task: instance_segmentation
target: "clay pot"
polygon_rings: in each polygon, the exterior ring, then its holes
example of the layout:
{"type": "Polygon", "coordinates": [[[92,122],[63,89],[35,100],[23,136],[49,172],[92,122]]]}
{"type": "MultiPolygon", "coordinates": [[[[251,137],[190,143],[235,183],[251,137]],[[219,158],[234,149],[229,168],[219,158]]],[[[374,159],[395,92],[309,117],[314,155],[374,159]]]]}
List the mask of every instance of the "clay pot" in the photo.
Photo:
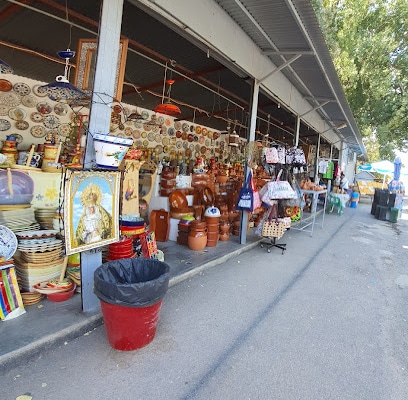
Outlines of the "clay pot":
{"type": "Polygon", "coordinates": [[[162,178],[160,183],[161,187],[165,189],[168,188],[174,188],[176,185],[176,180],[174,179],[164,179],[162,178]]]}
{"type": "Polygon", "coordinates": [[[190,232],[188,236],[188,246],[191,250],[198,251],[202,250],[206,247],[207,241],[207,235],[206,228],[201,229],[203,230],[198,230],[192,226],[190,230],[190,232]]]}
{"type": "Polygon", "coordinates": [[[229,233],[220,233],[219,238],[220,241],[227,241],[229,239],[230,235],[229,233]]]}
{"type": "Polygon", "coordinates": [[[216,177],[217,182],[223,184],[225,184],[227,182],[228,178],[226,174],[218,174],[216,177]]]}
{"type": "Polygon", "coordinates": [[[220,232],[223,233],[228,233],[230,229],[230,225],[228,221],[227,222],[226,220],[221,223],[220,224],[220,232]]]}
{"type": "Polygon", "coordinates": [[[161,177],[164,179],[175,179],[176,177],[176,173],[169,170],[164,171],[164,169],[161,174],[161,177]]]}

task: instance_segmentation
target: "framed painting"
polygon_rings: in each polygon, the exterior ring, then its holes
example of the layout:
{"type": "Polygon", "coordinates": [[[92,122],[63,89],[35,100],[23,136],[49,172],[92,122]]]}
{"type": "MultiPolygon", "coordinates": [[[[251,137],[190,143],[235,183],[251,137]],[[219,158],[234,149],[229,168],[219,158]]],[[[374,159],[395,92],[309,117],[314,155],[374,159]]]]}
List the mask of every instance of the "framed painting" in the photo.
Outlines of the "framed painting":
{"type": "MultiPolygon", "coordinates": [[[[80,39],[78,44],[76,69],[75,72],[74,85],[85,92],[90,93],[93,89],[96,65],[97,53],[97,39],[80,39]]],[[[124,75],[126,64],[128,43],[128,39],[120,39],[118,61],[116,68],[116,76],[114,90],[115,96],[115,100],[121,101],[123,88],[124,75]]]]}
{"type": "Polygon", "coordinates": [[[64,216],[65,222],[64,227],[66,251],[67,255],[88,250],[119,241],[119,215],[120,171],[92,171],[68,170],[66,173],[64,211],[64,216]]]}

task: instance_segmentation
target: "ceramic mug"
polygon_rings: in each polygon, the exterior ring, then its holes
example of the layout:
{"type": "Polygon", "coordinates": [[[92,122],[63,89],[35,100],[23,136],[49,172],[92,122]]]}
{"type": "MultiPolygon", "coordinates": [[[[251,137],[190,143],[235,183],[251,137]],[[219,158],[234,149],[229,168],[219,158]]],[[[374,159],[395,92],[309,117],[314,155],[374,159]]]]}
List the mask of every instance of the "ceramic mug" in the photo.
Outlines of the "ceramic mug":
{"type": "MultiPolygon", "coordinates": [[[[31,159],[30,163],[30,167],[34,167],[37,168],[41,167],[42,159],[42,153],[36,152],[34,152],[31,159]]],[[[28,152],[24,154],[24,156],[19,163],[22,165],[26,165],[29,153],[28,152]]],[[[19,157],[21,154],[20,152],[20,154],[19,157]]]]}

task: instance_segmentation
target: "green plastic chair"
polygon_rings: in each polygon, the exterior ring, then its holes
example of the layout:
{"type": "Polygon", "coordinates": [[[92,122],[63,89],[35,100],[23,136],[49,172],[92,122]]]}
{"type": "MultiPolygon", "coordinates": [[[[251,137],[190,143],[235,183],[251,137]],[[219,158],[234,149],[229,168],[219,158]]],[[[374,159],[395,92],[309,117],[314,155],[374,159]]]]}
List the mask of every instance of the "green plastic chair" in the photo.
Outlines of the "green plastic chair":
{"type": "Polygon", "coordinates": [[[343,209],[342,203],[339,197],[336,197],[331,194],[329,194],[329,201],[328,212],[331,213],[333,212],[335,206],[337,207],[338,211],[338,215],[341,215],[343,211],[342,209],[343,209]]]}

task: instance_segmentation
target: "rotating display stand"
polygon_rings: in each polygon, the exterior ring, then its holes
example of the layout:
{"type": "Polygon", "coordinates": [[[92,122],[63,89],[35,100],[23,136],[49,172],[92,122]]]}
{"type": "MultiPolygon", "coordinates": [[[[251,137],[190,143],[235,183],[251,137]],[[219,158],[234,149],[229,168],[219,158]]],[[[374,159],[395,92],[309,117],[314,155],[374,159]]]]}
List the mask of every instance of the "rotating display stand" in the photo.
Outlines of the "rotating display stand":
{"type": "Polygon", "coordinates": [[[276,243],[276,240],[280,239],[283,235],[286,230],[284,222],[275,221],[269,222],[271,221],[264,221],[262,228],[262,236],[270,241],[264,241],[259,244],[262,249],[265,245],[267,248],[267,252],[270,253],[272,248],[276,247],[282,250],[282,255],[286,249],[286,244],[282,243],[276,243]]]}

